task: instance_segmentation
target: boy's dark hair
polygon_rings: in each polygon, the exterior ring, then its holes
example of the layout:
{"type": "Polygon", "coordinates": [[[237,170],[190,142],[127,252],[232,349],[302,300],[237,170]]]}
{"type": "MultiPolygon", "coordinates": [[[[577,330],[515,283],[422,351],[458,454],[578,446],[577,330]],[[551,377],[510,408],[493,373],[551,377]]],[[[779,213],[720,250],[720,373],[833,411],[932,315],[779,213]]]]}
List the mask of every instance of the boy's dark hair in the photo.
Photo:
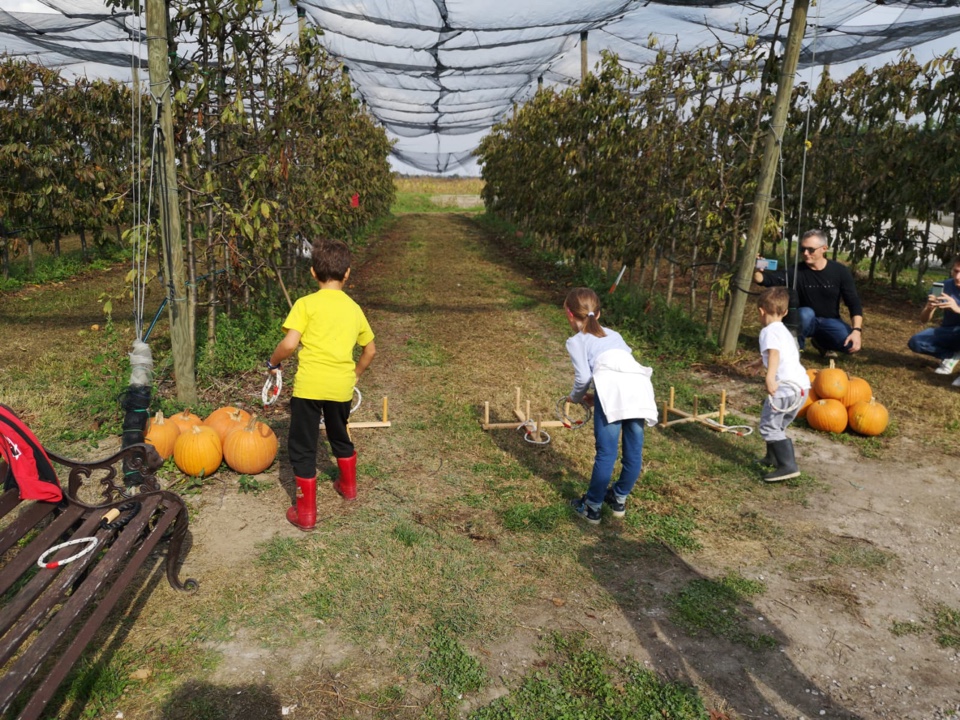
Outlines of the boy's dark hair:
{"type": "Polygon", "coordinates": [[[347,271],[351,266],[352,255],[348,246],[340,240],[323,239],[313,242],[311,262],[313,271],[318,282],[328,282],[332,280],[343,281],[347,271]]]}
{"type": "Polygon", "coordinates": [[[959,266],[960,266],[960,255],[955,255],[952,259],[950,266],[951,271],[955,268],[959,266]]]}
{"type": "Polygon", "coordinates": [[[789,309],[789,290],[784,286],[776,286],[767,288],[760,292],[758,300],[758,307],[764,310],[767,314],[781,316],[785,316],[789,309]]]}

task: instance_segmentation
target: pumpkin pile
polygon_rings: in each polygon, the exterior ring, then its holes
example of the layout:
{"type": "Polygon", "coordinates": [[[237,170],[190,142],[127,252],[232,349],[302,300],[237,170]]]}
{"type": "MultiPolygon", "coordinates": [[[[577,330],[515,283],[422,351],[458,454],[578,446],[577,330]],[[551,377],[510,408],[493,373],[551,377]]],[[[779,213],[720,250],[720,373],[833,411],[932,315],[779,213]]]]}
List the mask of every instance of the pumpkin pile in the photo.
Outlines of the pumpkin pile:
{"type": "Polygon", "coordinates": [[[207,477],[217,472],[224,460],[231,469],[238,473],[249,474],[261,473],[272,465],[278,452],[278,440],[271,428],[243,409],[227,406],[213,411],[205,420],[187,410],[166,419],[161,411],[148,421],[144,440],[153,446],[165,461],[172,456],[177,466],[184,474],[194,477],[207,477]]]}
{"type": "Polygon", "coordinates": [[[840,433],[849,428],[860,435],[873,436],[881,434],[888,426],[889,414],[886,408],[875,400],[869,383],[862,378],[848,375],[831,360],[829,368],[821,370],[807,370],[812,386],[804,405],[798,413],[798,417],[805,417],[810,428],[826,432],[840,433]]]}

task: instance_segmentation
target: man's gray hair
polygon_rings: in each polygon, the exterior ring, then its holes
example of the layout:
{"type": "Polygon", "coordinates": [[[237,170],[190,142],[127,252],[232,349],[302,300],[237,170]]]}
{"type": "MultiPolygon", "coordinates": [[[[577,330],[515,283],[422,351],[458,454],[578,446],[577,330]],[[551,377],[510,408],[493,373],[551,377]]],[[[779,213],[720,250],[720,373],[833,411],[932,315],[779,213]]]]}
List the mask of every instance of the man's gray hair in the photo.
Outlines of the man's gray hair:
{"type": "Polygon", "coordinates": [[[802,236],[801,241],[805,240],[811,237],[815,237],[819,238],[824,248],[828,245],[828,240],[826,235],[824,231],[820,229],[812,229],[805,232],[802,236]]]}

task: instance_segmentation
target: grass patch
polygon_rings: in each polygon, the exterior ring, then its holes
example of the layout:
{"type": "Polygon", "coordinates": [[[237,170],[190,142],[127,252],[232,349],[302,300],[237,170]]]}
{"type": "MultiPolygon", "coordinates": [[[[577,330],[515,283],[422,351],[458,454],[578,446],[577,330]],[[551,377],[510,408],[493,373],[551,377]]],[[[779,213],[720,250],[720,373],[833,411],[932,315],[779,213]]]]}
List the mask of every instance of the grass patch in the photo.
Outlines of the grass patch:
{"type": "Polygon", "coordinates": [[[933,608],[930,617],[916,621],[895,621],[891,624],[890,631],[895,637],[901,637],[907,635],[932,635],[937,645],[943,648],[960,648],[960,609],[954,608],[942,603],[938,603],[933,608]]]}
{"type": "Polygon", "coordinates": [[[443,716],[456,717],[456,709],[464,694],[478,691],[487,684],[488,680],[482,664],[469,654],[462,644],[446,627],[434,627],[428,640],[428,653],[420,668],[419,676],[422,682],[437,687],[441,697],[440,704],[444,711],[443,716]]]}
{"type": "Polygon", "coordinates": [[[544,718],[571,720],[594,718],[628,719],[651,718],[669,718],[673,720],[706,720],[708,713],[695,688],[681,683],[663,681],[636,661],[615,660],[602,650],[586,647],[585,635],[562,636],[557,634],[550,638],[549,647],[541,652],[542,661],[536,663],[538,669],[525,677],[520,685],[509,694],[469,714],[467,720],[540,720],[544,718]]]}
{"type": "Polygon", "coordinates": [[[410,362],[414,365],[420,367],[438,367],[444,364],[447,359],[447,353],[441,346],[435,343],[415,338],[411,338],[406,341],[406,348],[410,362]]]}
{"type": "Polygon", "coordinates": [[[530,503],[521,503],[512,506],[501,513],[502,522],[505,528],[512,531],[524,531],[547,532],[553,531],[561,521],[568,517],[568,506],[566,502],[542,507],[536,507],[530,503]]]}
{"type": "Polygon", "coordinates": [[[771,649],[777,646],[776,639],[763,633],[756,633],[748,629],[746,618],[738,607],[750,597],[761,594],[766,588],[762,582],[750,580],[731,574],[716,581],[702,578],[691,581],[684,589],[667,597],[671,609],[670,618],[677,626],[694,635],[705,633],[724,638],[754,649],[771,649]]]}

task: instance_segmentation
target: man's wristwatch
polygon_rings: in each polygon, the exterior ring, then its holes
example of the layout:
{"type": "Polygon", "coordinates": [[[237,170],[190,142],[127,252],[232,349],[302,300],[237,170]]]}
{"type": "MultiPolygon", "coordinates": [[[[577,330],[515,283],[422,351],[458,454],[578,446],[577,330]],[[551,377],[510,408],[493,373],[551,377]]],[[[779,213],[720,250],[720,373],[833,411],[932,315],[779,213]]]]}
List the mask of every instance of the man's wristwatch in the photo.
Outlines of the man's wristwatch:
{"type": "Polygon", "coordinates": [[[855,327],[851,329],[855,332],[861,332],[862,334],[862,328],[858,327],[855,327]]]}

